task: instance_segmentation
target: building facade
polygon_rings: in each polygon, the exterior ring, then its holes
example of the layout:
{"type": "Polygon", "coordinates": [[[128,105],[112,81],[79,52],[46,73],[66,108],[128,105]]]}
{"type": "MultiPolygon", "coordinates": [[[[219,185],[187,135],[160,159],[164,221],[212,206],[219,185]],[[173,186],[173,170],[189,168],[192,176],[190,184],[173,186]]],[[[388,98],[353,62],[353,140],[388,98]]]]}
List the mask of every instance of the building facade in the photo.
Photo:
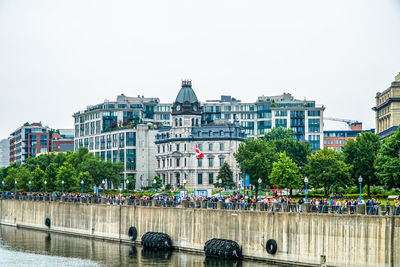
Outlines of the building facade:
{"type": "Polygon", "coordinates": [[[399,127],[400,123],[400,73],[395,76],[395,81],[392,82],[390,87],[382,92],[378,92],[375,97],[376,105],[373,109],[375,111],[376,119],[376,133],[382,138],[388,137],[393,134],[395,130],[399,127]]]}
{"type": "Polygon", "coordinates": [[[12,133],[9,142],[10,146],[9,151],[9,155],[10,163],[15,162],[19,164],[23,164],[29,157],[35,157],[42,153],[57,152],[62,150],[53,150],[53,141],[57,140],[59,142],[66,144],[72,145],[73,141],[70,136],[69,138],[63,138],[60,134],[59,130],[55,130],[43,125],[40,123],[26,123],[20,127],[12,133]]]}
{"type": "Polygon", "coordinates": [[[315,101],[303,100],[296,100],[291,94],[286,93],[276,96],[260,96],[256,102],[241,103],[243,102],[229,96],[221,96],[221,100],[207,100],[203,107],[202,122],[205,123],[222,119],[231,121],[235,118],[237,119],[249,138],[261,137],[273,128],[281,126],[285,128],[292,129],[295,133],[296,138],[300,141],[305,141],[310,143],[312,150],[316,150],[323,147],[323,113],[325,109],[323,106],[316,106],[315,101]]]}
{"type": "Polygon", "coordinates": [[[155,141],[157,147],[156,156],[156,173],[162,180],[164,186],[168,184],[175,187],[183,185],[185,180],[190,189],[204,189],[213,188],[216,182],[219,169],[223,166],[225,162],[228,163],[233,172],[233,180],[237,184],[239,177],[239,170],[233,155],[237,150],[240,144],[246,137],[244,131],[239,126],[238,122],[231,123],[225,120],[202,123],[202,116],[201,105],[196,96],[192,88],[191,81],[183,81],[181,88],[172,107],[171,127],[165,127],[158,130],[155,141]],[[196,144],[205,156],[202,158],[197,158],[195,151],[196,144]]]}
{"type": "Polygon", "coordinates": [[[324,148],[332,149],[333,150],[338,151],[342,151],[344,147],[347,143],[349,139],[356,140],[357,135],[363,132],[370,132],[374,133],[375,131],[374,129],[366,130],[362,131],[362,124],[358,122],[357,127],[356,127],[349,130],[325,130],[324,133],[324,148]]]}
{"type": "MultiPolygon", "coordinates": [[[[124,171],[121,175],[121,188],[125,188],[125,184],[127,177],[135,181],[135,188],[139,189],[150,185],[155,175],[155,150],[154,137],[156,132],[154,128],[162,124],[164,120],[154,123],[154,110],[159,102],[158,98],[130,97],[123,95],[118,96],[116,102],[105,101],[105,102],[94,106],[90,106],[84,111],[78,112],[73,115],[75,123],[74,144],[74,150],[78,151],[80,147],[86,147],[91,152],[100,157],[102,161],[122,162],[124,165],[124,171]]],[[[170,118],[165,124],[168,125],[170,118]]],[[[160,114],[165,114],[163,110],[160,114]]]]}
{"type": "Polygon", "coordinates": [[[9,165],[9,153],[10,143],[9,139],[3,139],[1,140],[0,141],[0,168],[3,167],[5,167],[9,165]]]}

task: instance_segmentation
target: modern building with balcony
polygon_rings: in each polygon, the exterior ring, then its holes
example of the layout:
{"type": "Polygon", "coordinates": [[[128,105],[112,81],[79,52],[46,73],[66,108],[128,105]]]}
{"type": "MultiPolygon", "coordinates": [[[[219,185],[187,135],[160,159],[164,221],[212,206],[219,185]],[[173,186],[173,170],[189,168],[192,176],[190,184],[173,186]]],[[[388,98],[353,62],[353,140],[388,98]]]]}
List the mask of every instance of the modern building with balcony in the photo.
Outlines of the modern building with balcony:
{"type": "Polygon", "coordinates": [[[5,167],[9,165],[9,153],[10,143],[8,139],[3,139],[1,140],[0,141],[0,168],[3,167],[5,167]]]}
{"type": "Polygon", "coordinates": [[[396,131],[400,124],[400,73],[395,76],[395,81],[392,82],[390,87],[382,92],[378,92],[375,98],[376,102],[376,106],[372,108],[375,112],[376,118],[376,133],[383,139],[388,137],[392,135],[396,131]]]}
{"type": "Polygon", "coordinates": [[[154,142],[155,128],[162,125],[168,125],[169,121],[169,112],[167,108],[156,115],[167,114],[166,119],[155,122],[154,118],[156,108],[162,106],[159,102],[159,98],[127,97],[122,94],[117,97],[116,101],[108,101],[92,106],[88,106],[86,110],[78,112],[73,115],[75,123],[74,144],[74,150],[78,151],[80,147],[86,147],[91,152],[100,157],[102,161],[122,162],[124,165],[124,171],[121,175],[121,185],[115,185],[107,184],[108,188],[125,187],[125,183],[127,178],[135,181],[135,188],[138,189],[145,187],[150,186],[155,175],[155,146],[154,142]]]}
{"type": "Polygon", "coordinates": [[[10,163],[15,162],[19,164],[23,164],[29,157],[35,157],[42,153],[57,152],[64,152],[72,149],[73,141],[72,136],[66,136],[62,137],[59,130],[55,130],[47,126],[44,126],[40,123],[26,123],[20,127],[12,133],[9,140],[9,155],[10,163]],[[56,147],[57,148],[53,149],[53,143],[54,141],[70,146],[66,146],[61,149],[56,147]]]}
{"type": "Polygon", "coordinates": [[[206,123],[221,119],[231,121],[237,119],[249,138],[261,137],[273,128],[281,126],[293,130],[297,139],[301,141],[309,142],[313,151],[323,147],[323,118],[324,106],[316,106],[315,101],[305,100],[297,100],[290,93],[286,93],[276,96],[259,96],[256,102],[250,102],[244,103],[230,96],[221,96],[221,100],[208,100],[203,104],[202,122],[206,123]]]}

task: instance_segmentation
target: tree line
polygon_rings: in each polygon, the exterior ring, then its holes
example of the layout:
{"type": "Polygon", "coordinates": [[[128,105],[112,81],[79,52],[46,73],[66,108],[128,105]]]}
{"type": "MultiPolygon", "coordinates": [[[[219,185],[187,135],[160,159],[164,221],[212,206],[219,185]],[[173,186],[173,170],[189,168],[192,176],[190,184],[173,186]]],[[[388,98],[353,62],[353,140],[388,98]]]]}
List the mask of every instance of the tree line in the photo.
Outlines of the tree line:
{"type": "Polygon", "coordinates": [[[115,185],[120,183],[120,174],[124,169],[122,162],[114,163],[109,161],[104,162],[97,156],[92,153],[89,153],[87,148],[80,148],[78,152],[55,153],[43,154],[36,157],[29,157],[23,165],[13,163],[7,167],[0,168],[0,179],[4,184],[4,190],[14,190],[15,188],[27,192],[45,192],[45,180],[47,192],[57,191],[61,192],[63,187],[66,192],[80,192],[82,187],[81,181],[83,181],[83,188],[85,192],[90,192],[94,185],[101,186],[103,180],[107,181],[108,185],[114,184],[115,185]]]}
{"type": "Polygon", "coordinates": [[[336,151],[325,148],[312,153],[308,143],[296,141],[293,130],[280,127],[271,130],[262,138],[245,140],[240,146],[235,156],[237,162],[242,172],[250,175],[250,184],[258,185],[257,179],[261,178],[263,187],[276,188],[293,190],[294,189],[304,189],[304,177],[308,177],[308,185],[314,189],[323,189],[326,196],[330,189],[347,188],[358,184],[358,179],[361,175],[363,179],[362,185],[367,185],[367,191],[369,196],[371,186],[381,186],[388,190],[400,187],[400,128],[396,131],[394,135],[382,141],[379,140],[379,136],[370,132],[362,132],[354,139],[348,139],[343,151],[336,151]]]}

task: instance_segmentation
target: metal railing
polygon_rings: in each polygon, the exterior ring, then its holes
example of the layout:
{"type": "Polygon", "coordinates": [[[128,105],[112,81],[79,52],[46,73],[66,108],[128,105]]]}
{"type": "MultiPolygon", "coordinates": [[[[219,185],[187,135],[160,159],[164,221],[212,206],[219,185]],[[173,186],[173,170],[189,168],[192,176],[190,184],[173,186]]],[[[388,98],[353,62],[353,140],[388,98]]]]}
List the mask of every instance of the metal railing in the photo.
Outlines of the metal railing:
{"type": "Polygon", "coordinates": [[[9,200],[31,201],[42,202],[60,202],[75,203],[100,204],[125,205],[155,207],[176,208],[186,207],[196,209],[213,209],[236,210],[274,212],[301,212],[327,214],[356,214],[356,213],[368,215],[391,215],[400,216],[400,207],[379,205],[369,206],[364,206],[364,210],[357,208],[357,205],[318,205],[275,203],[241,203],[235,201],[231,203],[225,202],[219,202],[215,200],[177,201],[174,199],[145,199],[129,198],[125,199],[111,198],[105,198],[98,196],[63,196],[25,195],[3,194],[0,199],[9,200]]]}

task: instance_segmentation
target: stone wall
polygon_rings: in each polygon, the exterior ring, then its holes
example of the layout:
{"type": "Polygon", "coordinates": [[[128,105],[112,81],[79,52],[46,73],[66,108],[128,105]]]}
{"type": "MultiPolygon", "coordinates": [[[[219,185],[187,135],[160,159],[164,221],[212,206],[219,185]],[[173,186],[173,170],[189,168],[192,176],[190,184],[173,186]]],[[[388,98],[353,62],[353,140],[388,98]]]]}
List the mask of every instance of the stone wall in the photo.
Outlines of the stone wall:
{"type": "Polygon", "coordinates": [[[337,266],[400,266],[400,255],[397,250],[400,246],[400,217],[384,216],[284,213],[278,212],[274,213],[258,211],[234,211],[214,209],[171,208],[134,206],[126,205],[118,206],[98,204],[94,205],[57,202],[42,202],[11,200],[1,200],[0,211],[0,223],[17,226],[79,235],[125,242],[131,242],[127,235],[129,227],[134,226],[138,229],[138,242],[143,234],[149,231],[162,232],[167,233],[172,239],[175,247],[183,249],[201,252],[206,241],[212,238],[223,238],[235,240],[242,246],[244,257],[266,260],[272,262],[302,264],[307,266],[320,263],[321,255],[326,256],[326,264],[337,266]],[[271,255],[266,252],[265,246],[267,239],[275,239],[278,245],[278,250],[275,255],[271,255]],[[46,218],[51,218],[51,227],[47,228],[44,223],[46,218]]]}

